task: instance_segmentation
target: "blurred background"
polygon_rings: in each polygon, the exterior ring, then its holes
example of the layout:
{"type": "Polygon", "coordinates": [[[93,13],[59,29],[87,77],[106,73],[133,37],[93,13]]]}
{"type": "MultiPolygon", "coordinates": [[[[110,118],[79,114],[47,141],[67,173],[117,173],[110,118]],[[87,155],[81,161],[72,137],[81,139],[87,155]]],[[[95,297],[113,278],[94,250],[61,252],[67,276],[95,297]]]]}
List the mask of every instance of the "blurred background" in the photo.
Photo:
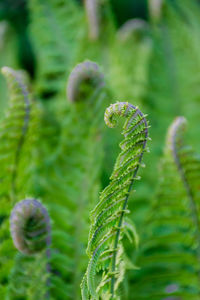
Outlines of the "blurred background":
{"type": "MultiPolygon", "coordinates": [[[[27,28],[29,21],[29,12],[27,6],[27,0],[1,0],[0,5],[0,19],[2,23],[1,30],[1,34],[2,36],[6,26],[6,22],[8,22],[15,36],[16,50],[16,58],[18,62],[19,67],[24,68],[33,76],[35,68],[35,59],[33,49],[29,37],[27,33],[27,28]]],[[[148,15],[147,0],[110,0],[116,19],[118,28],[127,20],[133,18],[137,18],[148,19],[148,15]]],[[[76,0],[80,2],[80,0],[76,0]]]]}

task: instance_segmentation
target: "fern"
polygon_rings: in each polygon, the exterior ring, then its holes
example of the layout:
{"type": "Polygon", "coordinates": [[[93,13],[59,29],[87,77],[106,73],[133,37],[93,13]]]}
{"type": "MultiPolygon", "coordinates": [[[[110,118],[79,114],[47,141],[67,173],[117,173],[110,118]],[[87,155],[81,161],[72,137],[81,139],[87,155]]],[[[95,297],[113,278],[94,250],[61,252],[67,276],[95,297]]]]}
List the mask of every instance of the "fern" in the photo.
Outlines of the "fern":
{"type": "Polygon", "coordinates": [[[127,203],[129,194],[134,180],[138,178],[136,176],[145,149],[147,138],[147,122],[144,115],[138,109],[126,102],[120,102],[110,106],[105,113],[105,122],[110,127],[114,127],[116,123],[115,117],[119,115],[127,118],[123,132],[125,139],[120,145],[122,151],[118,157],[111,178],[111,182],[109,186],[105,188],[100,197],[100,201],[92,212],[91,219],[92,222],[90,230],[87,252],[89,259],[89,264],[82,283],[82,296],[85,300],[90,297],[97,299],[99,294],[104,298],[113,298],[116,294],[117,284],[121,282],[120,275],[121,264],[124,263],[119,253],[121,245],[122,233],[124,229],[124,217],[127,212],[127,203]],[[98,286],[95,280],[95,275],[101,268],[104,272],[98,286]]]}
{"type": "Polygon", "coordinates": [[[166,18],[166,24],[173,54],[173,64],[176,68],[175,73],[176,77],[176,83],[175,87],[177,92],[177,105],[180,105],[180,110],[178,113],[185,116],[190,124],[191,129],[188,133],[190,137],[190,141],[194,147],[199,147],[198,137],[199,133],[197,127],[199,116],[199,85],[200,79],[199,74],[200,64],[198,47],[199,41],[199,28],[200,24],[199,21],[200,17],[199,10],[199,3],[196,1],[186,1],[178,1],[173,5],[167,5],[165,10],[166,18]],[[192,74],[193,75],[188,77],[188,74],[192,74]],[[193,60],[189,59],[193,56],[193,60]],[[188,96],[190,100],[188,104],[188,96]]]}
{"type": "Polygon", "coordinates": [[[40,155],[41,147],[38,148],[38,174],[34,186],[34,195],[43,199],[48,208],[54,224],[52,235],[51,278],[51,288],[50,293],[53,299],[62,299],[66,297],[69,299],[80,299],[80,292],[79,288],[81,279],[87,263],[85,252],[88,231],[88,212],[96,203],[97,196],[100,188],[100,170],[103,152],[101,144],[102,121],[106,95],[104,78],[100,68],[96,63],[89,61],[85,61],[75,66],[69,77],[67,85],[67,101],[65,101],[57,112],[61,130],[57,145],[54,145],[52,153],[47,152],[47,158],[40,155]]]}
{"type": "MultiPolygon", "coordinates": [[[[186,146],[183,134],[186,122],[183,117],[178,117],[169,129],[159,177],[156,171],[157,162],[162,154],[165,133],[168,125],[176,115],[184,115],[191,125],[186,140],[195,146],[199,146],[199,114],[200,58],[199,53],[200,17],[198,0],[149,0],[149,22],[138,19],[128,20],[118,31],[109,0],[85,0],[82,6],[75,0],[28,0],[30,21],[28,35],[31,40],[37,63],[31,87],[26,72],[4,67],[2,71],[8,83],[11,98],[8,103],[4,82],[0,79],[1,90],[0,141],[0,299],[11,300],[48,300],[80,299],[82,293],[82,299],[149,299],[154,300],[175,299],[196,300],[200,298],[199,282],[200,240],[199,202],[200,196],[199,182],[200,158],[190,147],[186,146]],[[120,144],[121,152],[118,157],[109,181],[110,170],[117,154],[118,130],[103,129],[103,112],[113,97],[131,99],[149,114],[151,124],[152,150],[146,161],[150,167],[143,174],[143,182],[135,182],[146,146],[148,125],[145,117],[138,108],[126,102],[114,103],[106,110],[105,119],[108,127],[115,127],[118,116],[127,118],[123,129],[124,139],[120,144]],[[134,198],[131,192],[133,182],[138,194],[134,198]],[[32,88],[37,101],[32,101],[32,88]],[[98,194],[103,186],[103,190],[98,203],[98,194]],[[107,72],[105,78],[99,65],[107,72]],[[158,191],[153,193],[159,179],[158,191]],[[47,211],[51,217],[52,231],[49,217],[47,211]],[[131,242],[137,247],[134,251],[131,242]],[[9,214],[11,227],[9,231],[9,214]],[[130,209],[131,215],[127,216],[130,209]]],[[[15,42],[24,37],[21,32],[13,33],[7,25],[0,23],[0,63],[16,66],[15,42]]],[[[15,6],[11,5],[11,11],[15,12],[15,6]]],[[[22,57],[27,49],[21,49],[22,57]]]]}
{"type": "Polygon", "coordinates": [[[22,253],[17,253],[15,257],[15,263],[10,274],[9,279],[9,285],[7,294],[5,300],[16,300],[23,299],[38,300],[51,299],[49,295],[49,290],[51,282],[50,280],[49,263],[49,259],[46,255],[44,251],[36,255],[32,256],[23,255],[22,253]]]}
{"type": "Polygon", "coordinates": [[[58,94],[63,91],[65,84],[65,79],[76,60],[76,54],[78,47],[78,42],[82,34],[81,24],[83,24],[83,13],[76,1],[70,0],[66,1],[47,1],[29,0],[29,6],[31,17],[30,29],[34,47],[37,52],[36,90],[39,97],[43,99],[53,98],[58,94]]]}
{"type": "Polygon", "coordinates": [[[50,258],[51,230],[50,219],[46,209],[37,199],[25,199],[16,204],[12,211],[10,219],[10,226],[11,234],[14,244],[21,254],[17,254],[15,261],[15,265],[11,273],[9,291],[8,295],[9,299],[17,299],[26,295],[29,299],[47,299],[48,295],[49,277],[50,266],[48,262],[50,258]]]}
{"type": "Polygon", "coordinates": [[[42,206],[40,202],[34,199],[26,199],[17,203],[12,211],[10,219],[11,233],[12,238],[15,245],[18,250],[23,253],[30,255],[39,252],[44,248],[50,246],[51,237],[50,236],[50,220],[46,209],[42,206]]]}
{"type": "Polygon", "coordinates": [[[8,214],[12,206],[20,197],[24,197],[30,186],[30,173],[32,169],[32,164],[28,158],[32,155],[35,143],[35,115],[32,101],[28,93],[26,84],[27,80],[24,72],[18,71],[17,72],[5,66],[2,71],[8,81],[10,93],[10,103],[5,118],[2,120],[0,132],[0,159],[1,163],[0,178],[0,188],[1,192],[0,196],[1,206],[1,221],[0,234],[1,240],[0,253],[1,259],[0,263],[1,273],[0,279],[1,285],[1,293],[2,297],[5,297],[6,289],[8,282],[8,278],[10,270],[13,264],[13,260],[15,252],[10,239],[9,232],[8,214]]]}
{"type": "Polygon", "coordinates": [[[168,296],[175,297],[181,297],[181,299],[199,299],[199,259],[200,255],[199,224],[199,201],[200,197],[199,188],[199,174],[200,158],[193,151],[190,147],[186,146],[183,140],[183,132],[186,122],[183,117],[178,117],[172,124],[168,132],[165,156],[163,161],[160,185],[151,215],[148,219],[145,228],[148,229],[143,239],[143,245],[137,261],[137,265],[141,266],[141,269],[132,280],[132,288],[133,294],[136,299],[162,299],[168,296]]]}

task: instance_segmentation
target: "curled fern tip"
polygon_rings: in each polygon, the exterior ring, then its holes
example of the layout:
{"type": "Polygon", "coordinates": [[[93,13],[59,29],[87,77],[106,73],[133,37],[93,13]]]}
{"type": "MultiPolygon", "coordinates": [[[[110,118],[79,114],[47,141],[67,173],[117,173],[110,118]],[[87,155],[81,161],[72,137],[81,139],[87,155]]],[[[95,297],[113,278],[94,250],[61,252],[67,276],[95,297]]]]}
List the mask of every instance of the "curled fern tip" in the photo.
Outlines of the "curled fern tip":
{"type": "Polygon", "coordinates": [[[16,204],[11,213],[10,220],[10,229],[12,238],[15,246],[18,250],[24,254],[29,255],[35,254],[50,246],[51,240],[51,232],[50,219],[48,213],[46,209],[38,200],[34,199],[25,199],[16,204]]]}
{"type": "Polygon", "coordinates": [[[91,61],[87,60],[77,65],[72,71],[69,77],[67,87],[67,98],[72,102],[83,100],[88,97],[93,90],[96,89],[100,88],[104,86],[104,77],[98,65],[91,61]]]}

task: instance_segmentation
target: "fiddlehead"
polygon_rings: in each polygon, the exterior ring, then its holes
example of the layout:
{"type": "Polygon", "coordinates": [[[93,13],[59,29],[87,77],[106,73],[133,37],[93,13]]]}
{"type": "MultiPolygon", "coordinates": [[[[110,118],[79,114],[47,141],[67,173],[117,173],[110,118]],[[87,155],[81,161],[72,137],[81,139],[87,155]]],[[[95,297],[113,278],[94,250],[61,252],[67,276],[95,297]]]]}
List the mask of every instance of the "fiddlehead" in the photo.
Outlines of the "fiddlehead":
{"type": "Polygon", "coordinates": [[[118,36],[121,41],[126,41],[130,36],[135,35],[136,38],[139,39],[147,34],[149,30],[149,27],[147,22],[141,19],[130,19],[122,25],[118,32],[118,36]]]}
{"type": "Polygon", "coordinates": [[[50,262],[51,228],[49,215],[45,207],[36,199],[26,199],[17,203],[11,212],[10,221],[10,230],[13,242],[16,248],[20,251],[15,258],[15,264],[10,275],[10,282],[8,291],[9,299],[17,299],[25,296],[31,300],[49,299],[50,275],[50,262]]]}
{"type": "Polygon", "coordinates": [[[127,212],[127,204],[132,185],[137,178],[137,174],[145,149],[148,136],[148,125],[145,117],[138,108],[126,102],[119,102],[110,106],[105,113],[105,121],[108,126],[112,128],[116,126],[116,117],[121,116],[127,119],[123,128],[123,134],[125,138],[120,145],[121,151],[114,166],[114,170],[110,178],[111,181],[108,187],[105,188],[101,194],[99,202],[91,214],[91,225],[88,244],[87,253],[89,257],[89,262],[87,270],[82,283],[82,298],[86,299],[91,296],[94,300],[98,298],[97,289],[100,294],[103,288],[106,292],[106,296],[110,299],[116,296],[117,282],[117,278],[120,276],[117,263],[117,257],[121,242],[123,229],[125,228],[124,217],[127,212]],[[102,269],[104,270],[101,280],[98,287],[95,281],[95,274],[102,269]]]}
{"type": "Polygon", "coordinates": [[[175,162],[178,167],[180,163],[178,156],[178,152],[181,146],[182,143],[183,145],[183,141],[182,137],[184,130],[185,132],[187,122],[185,118],[183,117],[177,117],[174,121],[169,128],[167,136],[167,149],[169,149],[170,150],[175,162]]]}
{"type": "Polygon", "coordinates": [[[46,209],[38,200],[34,199],[26,199],[17,203],[13,209],[10,218],[10,228],[11,234],[15,247],[22,253],[27,255],[31,255],[39,252],[44,249],[49,247],[51,242],[51,232],[50,219],[48,213],[46,209]]]}
{"type": "Polygon", "coordinates": [[[94,62],[87,60],[77,65],[70,74],[67,86],[67,96],[68,98],[71,102],[83,100],[86,98],[89,98],[91,93],[96,89],[101,88],[104,84],[104,78],[103,74],[100,70],[99,66],[94,62]]]}

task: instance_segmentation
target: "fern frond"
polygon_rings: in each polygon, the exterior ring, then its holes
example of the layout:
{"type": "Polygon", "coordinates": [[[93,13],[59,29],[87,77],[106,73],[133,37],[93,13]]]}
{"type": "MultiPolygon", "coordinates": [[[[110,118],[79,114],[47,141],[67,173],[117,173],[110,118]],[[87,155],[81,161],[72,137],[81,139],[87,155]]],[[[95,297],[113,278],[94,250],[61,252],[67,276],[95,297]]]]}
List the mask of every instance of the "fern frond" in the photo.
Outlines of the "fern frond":
{"type": "Polygon", "coordinates": [[[2,71],[6,78],[7,79],[10,92],[10,100],[6,114],[0,125],[0,161],[1,165],[0,176],[0,187],[1,215],[0,237],[1,241],[0,250],[0,254],[1,258],[0,263],[1,274],[0,278],[1,286],[1,290],[4,296],[5,296],[8,283],[8,276],[13,264],[13,260],[15,252],[9,233],[9,212],[12,206],[20,197],[24,197],[30,187],[30,182],[32,166],[32,162],[30,162],[30,158],[33,154],[35,143],[35,137],[36,119],[34,105],[28,91],[27,82],[27,78],[24,72],[20,71],[15,71],[5,66],[2,71]]]}
{"type": "Polygon", "coordinates": [[[49,296],[49,292],[50,280],[49,276],[50,274],[48,268],[49,259],[47,257],[45,252],[41,251],[35,255],[24,255],[21,253],[17,253],[15,260],[15,264],[13,268],[9,277],[10,283],[9,283],[7,299],[12,300],[22,299],[37,300],[51,299],[49,296]]]}
{"type": "Polygon", "coordinates": [[[63,91],[65,87],[65,79],[74,63],[76,62],[76,55],[78,48],[79,41],[82,35],[82,28],[84,28],[83,13],[80,6],[73,0],[64,1],[56,0],[45,1],[32,0],[28,2],[31,16],[31,22],[30,27],[33,43],[33,45],[37,52],[36,89],[39,97],[43,99],[55,97],[55,96],[63,91]]]}
{"type": "Polygon", "coordinates": [[[48,295],[50,268],[49,262],[50,256],[51,232],[50,218],[46,209],[37,199],[25,199],[16,204],[11,213],[10,220],[10,230],[14,245],[22,253],[16,255],[14,267],[10,275],[10,280],[8,292],[9,299],[17,299],[21,296],[22,297],[27,296],[29,300],[44,299],[49,299],[48,295]]]}
{"type": "Polygon", "coordinates": [[[141,268],[132,279],[131,284],[133,296],[137,299],[162,299],[166,297],[179,297],[182,299],[199,299],[200,293],[199,287],[200,235],[199,210],[199,202],[200,198],[199,187],[200,165],[200,157],[194,153],[191,147],[186,146],[183,138],[186,122],[184,117],[177,117],[168,130],[165,154],[162,165],[160,180],[160,185],[154,205],[145,227],[146,232],[143,237],[143,244],[138,256],[137,263],[141,268]]]}
{"type": "MultiPolygon", "coordinates": [[[[7,116],[1,129],[2,133],[0,138],[7,138],[7,140],[4,144],[7,149],[13,147],[15,153],[12,153],[12,157],[9,156],[9,152],[2,148],[2,153],[4,150],[4,159],[9,160],[4,162],[7,169],[10,164],[11,171],[10,188],[5,184],[5,178],[2,179],[8,191],[10,190],[13,195],[16,193],[16,177],[21,151],[28,129],[30,117],[30,101],[26,85],[26,79],[25,74],[21,71],[16,72],[10,68],[6,67],[2,68],[2,70],[8,81],[10,92],[11,101],[10,102],[10,109],[7,116]],[[8,135],[10,129],[10,138],[8,135]],[[21,97],[24,100],[20,101],[21,97]]],[[[6,177],[9,179],[9,176],[6,177]]]]}
{"type": "Polygon", "coordinates": [[[119,251],[124,229],[124,217],[127,212],[127,203],[130,191],[133,183],[136,179],[139,166],[141,163],[142,157],[145,150],[148,132],[148,126],[145,116],[134,106],[126,102],[119,102],[110,106],[105,113],[105,121],[108,126],[112,128],[116,125],[116,117],[121,116],[127,118],[124,126],[123,134],[125,138],[123,142],[121,142],[120,147],[122,151],[119,155],[116,162],[109,186],[105,188],[101,194],[99,202],[91,214],[91,223],[87,252],[89,259],[88,267],[82,283],[82,295],[83,299],[88,299],[85,295],[89,294],[92,298],[96,299],[102,294],[108,298],[105,299],[110,299],[117,295],[117,291],[118,283],[121,282],[120,273],[120,268],[119,251]],[[101,279],[98,286],[96,280],[97,272],[102,269],[104,274],[101,274],[101,279]],[[100,289],[103,285],[103,291],[100,289]]]}
{"type": "Polygon", "coordinates": [[[43,155],[38,154],[38,163],[39,169],[35,184],[34,195],[41,198],[47,206],[53,222],[51,260],[50,258],[51,270],[51,284],[50,293],[53,299],[80,299],[80,283],[87,264],[87,258],[85,252],[86,244],[89,228],[88,212],[96,204],[100,185],[101,164],[103,153],[101,139],[103,120],[103,112],[105,105],[105,100],[106,92],[103,74],[100,67],[96,63],[87,60],[74,67],[69,77],[66,90],[67,94],[67,99],[62,105],[62,109],[57,109],[57,115],[60,122],[60,135],[58,141],[58,146],[53,149],[52,153],[47,152],[48,156],[43,158],[43,155]]]}

